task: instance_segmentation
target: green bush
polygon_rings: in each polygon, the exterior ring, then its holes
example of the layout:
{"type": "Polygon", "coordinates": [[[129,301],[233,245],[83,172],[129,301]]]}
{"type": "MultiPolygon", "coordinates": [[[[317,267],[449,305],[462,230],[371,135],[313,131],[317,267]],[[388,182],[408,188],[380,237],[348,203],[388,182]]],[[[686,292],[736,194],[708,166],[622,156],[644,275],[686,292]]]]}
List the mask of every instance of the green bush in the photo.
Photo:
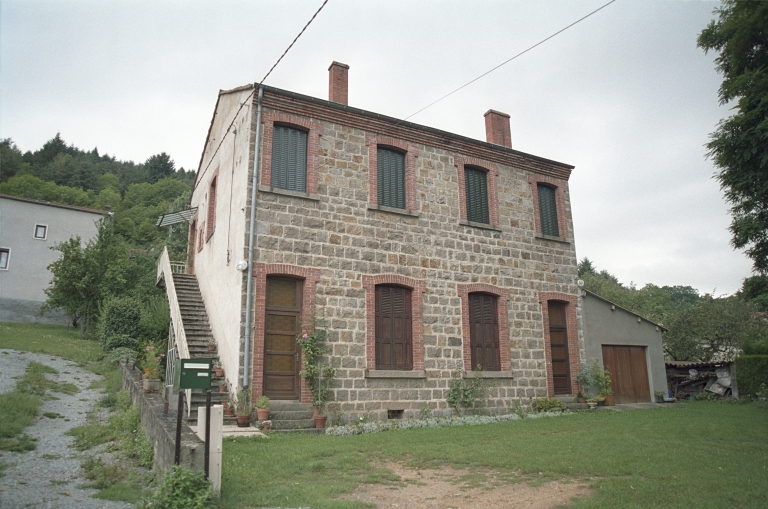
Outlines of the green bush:
{"type": "Polygon", "coordinates": [[[448,404],[452,407],[460,414],[463,410],[468,410],[472,412],[476,412],[484,405],[484,400],[488,397],[490,389],[490,380],[482,378],[482,371],[479,371],[480,375],[476,377],[465,379],[462,373],[461,378],[453,378],[450,382],[448,394],[446,398],[448,404]]]}
{"type": "Polygon", "coordinates": [[[740,395],[748,395],[755,396],[760,389],[760,385],[765,382],[768,386],[768,355],[741,355],[735,359],[736,377],[740,395]]]}
{"type": "Polygon", "coordinates": [[[544,412],[549,411],[555,409],[559,409],[563,410],[567,407],[564,403],[554,398],[545,397],[536,399],[532,402],[532,407],[534,411],[540,412],[544,412]]]}
{"type": "MultiPolygon", "coordinates": [[[[105,303],[104,310],[102,333],[102,341],[105,351],[109,351],[114,348],[120,346],[131,347],[126,344],[122,344],[125,339],[114,339],[119,336],[126,336],[133,338],[137,338],[139,334],[140,323],[141,319],[141,309],[138,301],[132,298],[124,297],[122,298],[114,298],[105,303]]],[[[138,348],[138,341],[134,339],[135,343],[134,349],[138,348]]]]}
{"type": "Polygon", "coordinates": [[[134,337],[126,334],[115,334],[104,338],[103,347],[106,352],[111,352],[117,349],[120,349],[120,354],[122,358],[125,358],[125,350],[129,350],[135,352],[138,350],[139,344],[138,340],[134,337]]]}
{"type": "Polygon", "coordinates": [[[162,483],[151,497],[137,507],[144,509],[205,509],[212,506],[213,494],[210,481],[206,479],[203,472],[185,469],[177,465],[173,469],[166,472],[162,483]]]}

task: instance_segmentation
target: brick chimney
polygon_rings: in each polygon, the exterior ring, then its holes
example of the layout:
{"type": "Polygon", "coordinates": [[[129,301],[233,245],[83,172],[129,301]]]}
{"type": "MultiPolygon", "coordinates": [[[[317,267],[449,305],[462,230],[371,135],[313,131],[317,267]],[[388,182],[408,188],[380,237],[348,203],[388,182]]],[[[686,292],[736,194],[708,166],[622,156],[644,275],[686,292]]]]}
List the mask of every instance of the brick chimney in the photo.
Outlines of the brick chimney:
{"type": "Polygon", "coordinates": [[[334,61],[329,68],[329,101],[347,105],[348,103],[348,74],[349,66],[345,64],[334,61]]]}
{"type": "Polygon", "coordinates": [[[506,114],[491,109],[484,113],[486,129],[486,138],[487,142],[512,148],[510,121],[510,116],[506,114]]]}

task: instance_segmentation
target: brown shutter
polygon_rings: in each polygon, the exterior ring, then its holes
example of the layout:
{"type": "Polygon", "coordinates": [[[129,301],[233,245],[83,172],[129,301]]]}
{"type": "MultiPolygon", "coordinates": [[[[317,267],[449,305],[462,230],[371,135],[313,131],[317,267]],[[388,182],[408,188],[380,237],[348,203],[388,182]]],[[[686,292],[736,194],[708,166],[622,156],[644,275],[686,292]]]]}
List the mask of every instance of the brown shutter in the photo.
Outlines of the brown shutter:
{"type": "Polygon", "coordinates": [[[499,330],[497,307],[497,297],[492,295],[472,292],[469,296],[470,320],[470,338],[471,360],[472,365],[468,370],[476,370],[478,365],[485,371],[501,371],[500,361],[499,330]]]}
{"type": "Polygon", "coordinates": [[[410,289],[396,286],[378,285],[376,289],[375,346],[376,362],[376,369],[387,370],[412,370],[412,331],[411,308],[411,294],[410,289]]]}

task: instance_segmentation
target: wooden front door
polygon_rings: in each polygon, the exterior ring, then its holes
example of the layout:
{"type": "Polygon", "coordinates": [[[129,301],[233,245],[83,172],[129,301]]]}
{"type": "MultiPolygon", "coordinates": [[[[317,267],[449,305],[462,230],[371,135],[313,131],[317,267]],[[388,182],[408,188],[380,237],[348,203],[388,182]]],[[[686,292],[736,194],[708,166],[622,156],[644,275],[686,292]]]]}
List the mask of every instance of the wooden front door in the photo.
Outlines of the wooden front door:
{"type": "Polygon", "coordinates": [[[646,348],[641,346],[618,346],[602,345],[603,367],[609,371],[612,382],[611,386],[615,399],[615,403],[626,403],[647,402],[651,401],[646,358],[646,348]]]}
{"type": "Polygon", "coordinates": [[[500,371],[499,329],[497,307],[497,297],[493,295],[480,293],[470,293],[469,298],[470,328],[471,366],[468,370],[475,370],[480,366],[482,370],[491,371],[500,371]]]}
{"type": "Polygon", "coordinates": [[[407,288],[397,286],[377,285],[376,290],[375,340],[376,370],[412,370],[412,331],[411,308],[411,291],[407,288]]]}
{"type": "Polygon", "coordinates": [[[284,277],[267,277],[265,346],[264,369],[264,394],[274,400],[298,399],[300,394],[300,379],[299,375],[300,357],[300,348],[296,340],[297,336],[301,331],[302,281],[297,279],[284,277]]]}
{"type": "Polygon", "coordinates": [[[552,369],[554,394],[572,394],[571,385],[571,378],[569,356],[569,349],[567,333],[566,314],[566,304],[561,302],[549,301],[548,306],[550,341],[550,353],[552,364],[552,369]]]}

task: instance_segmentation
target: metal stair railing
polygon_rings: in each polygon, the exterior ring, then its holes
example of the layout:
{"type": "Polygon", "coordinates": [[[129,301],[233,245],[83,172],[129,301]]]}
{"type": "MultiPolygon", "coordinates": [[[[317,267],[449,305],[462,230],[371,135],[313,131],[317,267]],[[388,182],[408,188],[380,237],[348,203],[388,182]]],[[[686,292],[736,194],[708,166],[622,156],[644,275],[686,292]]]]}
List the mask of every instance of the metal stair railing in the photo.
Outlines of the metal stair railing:
{"type": "MultiPolygon", "coordinates": [[[[179,359],[190,359],[189,349],[187,343],[184,327],[173,278],[173,270],[166,245],[158,262],[157,275],[157,283],[163,278],[165,283],[165,287],[169,305],[171,323],[176,349],[175,353],[179,359]]],[[[191,413],[191,390],[187,389],[185,396],[187,415],[191,413]]]]}

